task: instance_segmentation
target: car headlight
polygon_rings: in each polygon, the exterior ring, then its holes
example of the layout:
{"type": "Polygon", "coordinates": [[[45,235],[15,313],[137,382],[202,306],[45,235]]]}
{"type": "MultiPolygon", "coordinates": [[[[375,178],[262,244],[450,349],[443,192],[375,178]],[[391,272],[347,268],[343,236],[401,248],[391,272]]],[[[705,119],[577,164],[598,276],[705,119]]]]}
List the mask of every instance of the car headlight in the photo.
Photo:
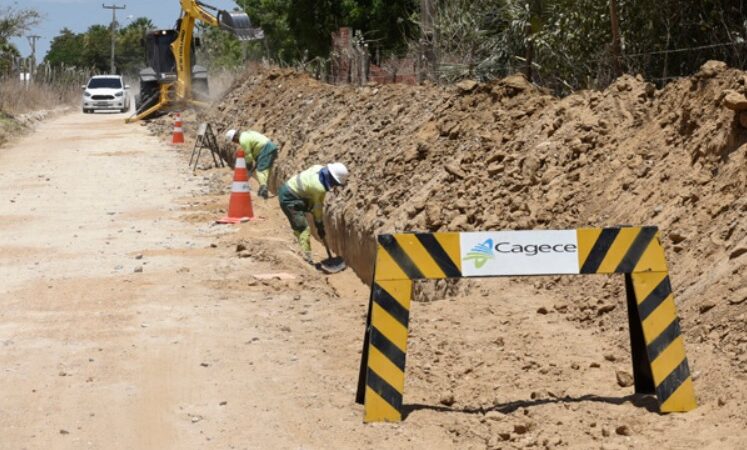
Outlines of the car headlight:
{"type": "Polygon", "coordinates": [[[124,93],[120,91],[120,92],[115,93],[115,96],[118,97],[122,97],[124,93]]]}
{"type": "Polygon", "coordinates": [[[84,94],[84,96],[89,97],[91,97],[91,93],[87,91],[85,91],[84,94]]]}

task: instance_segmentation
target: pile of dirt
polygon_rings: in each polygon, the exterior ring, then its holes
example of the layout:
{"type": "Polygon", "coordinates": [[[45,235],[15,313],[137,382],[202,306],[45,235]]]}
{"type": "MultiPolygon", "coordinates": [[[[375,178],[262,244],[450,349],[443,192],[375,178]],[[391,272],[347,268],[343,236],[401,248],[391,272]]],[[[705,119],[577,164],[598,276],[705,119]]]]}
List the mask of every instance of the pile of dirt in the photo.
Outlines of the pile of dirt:
{"type": "MultiPolygon", "coordinates": [[[[343,254],[364,281],[370,278],[375,234],[402,231],[458,231],[501,229],[546,229],[633,224],[658,225],[662,231],[680,311],[687,334],[724,352],[741,372],[747,372],[747,285],[744,272],[747,264],[747,196],[747,131],[740,127],[737,114],[723,105],[727,93],[747,94],[747,75],[712,60],[693,77],[674,82],[659,90],[639,77],[623,76],[605,91],[584,91],[560,99],[515,76],[486,85],[469,81],[453,86],[369,85],[363,88],[324,85],[302,74],[277,69],[248,73],[236,81],[225,98],[204,115],[221,131],[234,127],[250,127],[267,134],[282,145],[274,181],[276,185],[294,172],[312,164],[338,160],[346,163],[352,171],[350,185],[329,201],[327,222],[335,249],[343,254]]],[[[569,284],[568,297],[579,300],[558,306],[559,312],[590,326],[615,329],[625,318],[621,282],[588,278],[582,282],[550,277],[536,283],[541,290],[569,284]]]]}

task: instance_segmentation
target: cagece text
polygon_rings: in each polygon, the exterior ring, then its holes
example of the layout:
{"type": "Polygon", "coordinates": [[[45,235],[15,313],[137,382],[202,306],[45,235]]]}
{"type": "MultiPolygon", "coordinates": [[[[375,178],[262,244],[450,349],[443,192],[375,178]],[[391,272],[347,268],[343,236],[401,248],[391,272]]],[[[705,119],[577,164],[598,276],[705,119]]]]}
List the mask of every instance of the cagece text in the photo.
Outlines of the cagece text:
{"type": "Polygon", "coordinates": [[[575,253],[577,250],[577,244],[556,244],[552,245],[546,244],[529,244],[525,245],[517,244],[513,244],[509,242],[500,242],[495,245],[495,250],[500,253],[523,253],[529,256],[534,256],[541,253],[575,253]]]}

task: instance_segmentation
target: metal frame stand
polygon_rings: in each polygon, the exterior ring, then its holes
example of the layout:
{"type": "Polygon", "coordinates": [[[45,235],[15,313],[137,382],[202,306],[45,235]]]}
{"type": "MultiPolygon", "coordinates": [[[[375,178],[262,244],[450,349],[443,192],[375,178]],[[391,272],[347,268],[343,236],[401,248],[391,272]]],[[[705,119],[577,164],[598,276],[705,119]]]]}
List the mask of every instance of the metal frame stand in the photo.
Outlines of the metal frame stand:
{"type": "Polygon", "coordinates": [[[193,167],[193,171],[196,171],[203,148],[209,148],[215,167],[225,167],[226,165],[220,153],[220,149],[215,136],[209,123],[202,123],[199,127],[196,140],[189,163],[189,167],[193,167]]]}

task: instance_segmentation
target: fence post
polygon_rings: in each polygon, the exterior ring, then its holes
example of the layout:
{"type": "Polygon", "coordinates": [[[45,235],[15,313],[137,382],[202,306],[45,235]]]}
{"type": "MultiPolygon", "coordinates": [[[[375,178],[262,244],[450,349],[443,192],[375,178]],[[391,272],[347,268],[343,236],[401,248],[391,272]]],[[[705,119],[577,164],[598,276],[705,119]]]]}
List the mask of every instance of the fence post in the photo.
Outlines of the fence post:
{"type": "Polygon", "coordinates": [[[613,41],[612,43],[613,61],[613,69],[615,73],[615,77],[618,77],[622,75],[621,59],[622,49],[620,33],[619,18],[618,13],[617,0],[610,0],[610,7],[611,29],[613,41]]]}
{"type": "Polygon", "coordinates": [[[436,25],[438,18],[438,3],[433,0],[421,0],[421,15],[422,19],[421,32],[421,53],[423,58],[426,62],[420,73],[421,81],[429,76],[437,82],[438,78],[437,72],[438,66],[437,43],[438,37],[436,25]]]}

